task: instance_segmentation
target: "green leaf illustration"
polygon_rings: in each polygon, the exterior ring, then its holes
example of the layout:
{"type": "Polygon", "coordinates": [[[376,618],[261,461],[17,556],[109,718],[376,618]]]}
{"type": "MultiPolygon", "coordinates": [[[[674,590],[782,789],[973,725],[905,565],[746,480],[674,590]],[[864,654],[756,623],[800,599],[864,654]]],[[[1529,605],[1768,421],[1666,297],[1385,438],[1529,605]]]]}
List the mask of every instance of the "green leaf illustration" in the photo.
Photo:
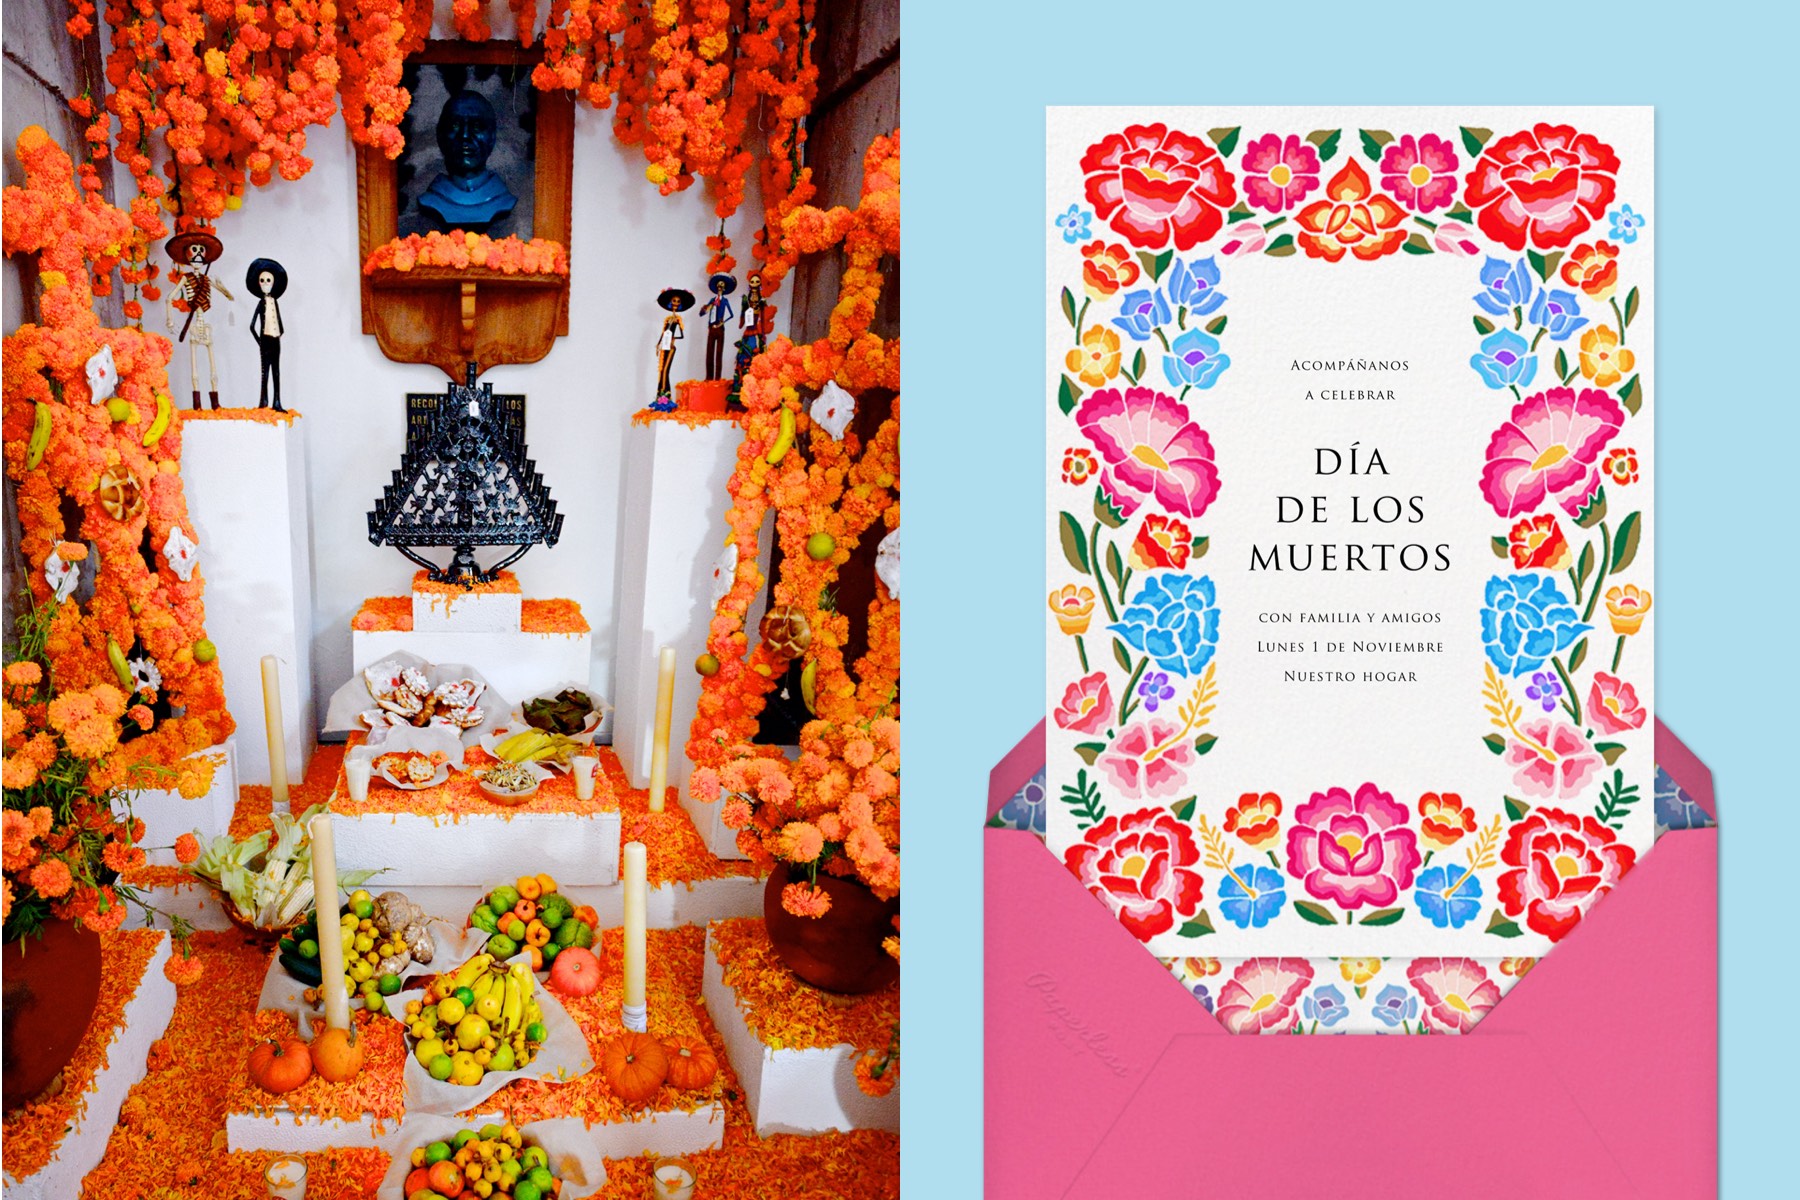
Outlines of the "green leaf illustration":
{"type": "Polygon", "coordinates": [[[1088,779],[1085,770],[1078,770],[1076,781],[1073,785],[1063,785],[1061,800],[1071,808],[1079,827],[1084,829],[1105,819],[1106,811],[1101,799],[1099,788],[1088,779]]]}
{"type": "MultiPolygon", "coordinates": [[[[1492,136],[1491,130],[1479,128],[1460,127],[1460,132],[1463,145],[1468,154],[1472,157],[1479,157],[1483,147],[1492,136]]],[[[1465,213],[1464,220],[1470,219],[1465,213]]]]}
{"type": "Polygon", "coordinates": [[[1061,303],[1063,314],[1072,327],[1076,327],[1078,321],[1076,300],[1072,292],[1068,287],[1063,287],[1061,294],[1061,303]]]}
{"type": "Polygon", "coordinates": [[[1103,488],[1097,487],[1095,492],[1094,513],[1096,519],[1109,528],[1118,529],[1125,523],[1125,516],[1108,498],[1103,488]]]}
{"type": "Polygon", "coordinates": [[[1066,558],[1072,567],[1082,574],[1091,574],[1086,539],[1083,531],[1073,515],[1065,511],[1060,514],[1061,522],[1059,531],[1062,548],[1066,558]]]}
{"type": "Polygon", "coordinates": [[[1530,811],[1531,806],[1523,801],[1510,796],[1505,796],[1504,801],[1509,820],[1516,822],[1522,819],[1530,811]]]}
{"type": "Polygon", "coordinates": [[[1495,556],[1504,560],[1509,557],[1509,542],[1506,537],[1495,535],[1490,540],[1491,547],[1495,556]]]}
{"type": "Polygon", "coordinates": [[[1134,670],[1129,650],[1120,638],[1115,637],[1112,642],[1112,646],[1115,657],[1121,668],[1129,674],[1134,670]]]}
{"type": "Polygon", "coordinates": [[[1407,253],[1417,255],[1425,255],[1435,253],[1434,249],[1421,233],[1413,233],[1401,247],[1407,253]]]}
{"type": "Polygon", "coordinates": [[[1197,806],[1197,797],[1191,796],[1171,805],[1171,811],[1178,820],[1185,822],[1191,820],[1197,806]]]}
{"type": "Polygon", "coordinates": [[[1145,370],[1146,358],[1144,350],[1140,347],[1134,356],[1132,373],[1135,380],[1141,380],[1145,370]]]}
{"type": "Polygon", "coordinates": [[[1116,545],[1109,542],[1106,553],[1106,564],[1108,572],[1117,586],[1117,591],[1122,595],[1125,589],[1126,581],[1124,565],[1116,545]]]}
{"type": "Polygon", "coordinates": [[[1630,807],[1641,798],[1638,785],[1626,785],[1622,770],[1615,768],[1614,777],[1603,786],[1601,800],[1596,806],[1596,816],[1599,821],[1615,829],[1622,829],[1630,807]]]}
{"type": "Polygon", "coordinates": [[[1240,205],[1232,209],[1227,216],[1227,222],[1236,223],[1249,219],[1254,215],[1253,210],[1240,205]]]}
{"type": "Polygon", "coordinates": [[[1593,744],[1593,749],[1600,754],[1608,765],[1613,765],[1616,761],[1625,751],[1627,747],[1621,743],[1603,742],[1593,744]]]}
{"type": "Polygon", "coordinates": [[[1368,158],[1373,161],[1379,161],[1382,153],[1382,148],[1394,140],[1393,135],[1385,130],[1359,130],[1363,151],[1368,158]]]}
{"type": "Polygon", "coordinates": [[[1149,251],[1140,250],[1137,254],[1138,259],[1152,282],[1158,281],[1169,266],[1173,258],[1173,250],[1165,251],[1159,254],[1153,254],[1149,251]]]}
{"type": "Polygon", "coordinates": [[[1194,743],[1196,755],[1205,755],[1213,748],[1217,740],[1216,736],[1212,734],[1201,734],[1194,743]]]}
{"type": "Polygon", "coordinates": [[[1294,907],[1298,915],[1311,923],[1322,925],[1336,925],[1337,921],[1330,911],[1320,904],[1310,901],[1296,901],[1294,907]]]}
{"type": "Polygon", "coordinates": [[[1358,923],[1365,926],[1387,926],[1396,923],[1405,916],[1405,909],[1401,907],[1395,907],[1375,911],[1363,917],[1358,923]]]}
{"type": "Polygon", "coordinates": [[[1634,320],[1638,310],[1640,298],[1638,287],[1634,286],[1629,292],[1624,305],[1623,314],[1623,321],[1626,326],[1630,325],[1634,320]]]}
{"type": "Polygon", "coordinates": [[[1217,147],[1221,155],[1229,156],[1233,153],[1241,131],[1241,127],[1222,127],[1207,131],[1207,136],[1217,147]]]}
{"type": "Polygon", "coordinates": [[[1624,518],[1615,537],[1611,565],[1611,573],[1616,574],[1622,571],[1632,563],[1638,550],[1641,535],[1642,525],[1639,512],[1632,512],[1624,518]]]}
{"type": "Polygon", "coordinates": [[[1588,648],[1588,639],[1584,637],[1571,649],[1567,668],[1570,673],[1577,671],[1585,659],[1588,648]]]}
{"type": "Polygon", "coordinates": [[[1337,152],[1342,132],[1341,128],[1334,130],[1316,130],[1309,134],[1305,140],[1317,147],[1321,161],[1329,161],[1337,152]]]}
{"type": "Polygon", "coordinates": [[[1478,333],[1483,336],[1493,333],[1495,329],[1495,324],[1482,316],[1476,314],[1473,318],[1473,323],[1478,333]]]}
{"type": "Polygon", "coordinates": [[[1445,219],[1467,223],[1473,221],[1473,215],[1467,208],[1459,205],[1445,214],[1445,219]]]}
{"type": "Polygon", "coordinates": [[[1293,235],[1283,234],[1272,240],[1263,252],[1269,256],[1282,257],[1290,256],[1296,252],[1293,235]]]}
{"type": "Polygon", "coordinates": [[[1193,539],[1191,546],[1191,559],[1197,559],[1205,556],[1209,547],[1209,537],[1202,536],[1193,539]]]}
{"type": "Polygon", "coordinates": [[[1585,586],[1594,568],[1595,555],[1592,542],[1584,546],[1579,557],[1576,572],[1576,590],[1578,594],[1585,586]]]}
{"type": "Polygon", "coordinates": [[[1620,389],[1618,394],[1623,405],[1631,415],[1636,415],[1643,404],[1638,375],[1634,374],[1620,389]]]}
{"type": "Polygon", "coordinates": [[[1204,909],[1196,914],[1194,919],[1182,925],[1178,931],[1178,936],[1185,937],[1198,937],[1208,935],[1215,932],[1208,914],[1204,909]]]}
{"type": "Polygon", "coordinates": [[[1559,380],[1566,380],[1569,376],[1569,369],[1566,350],[1559,347],[1556,353],[1554,361],[1554,369],[1559,380]]]}
{"type": "Polygon", "coordinates": [[[1106,744],[1097,742],[1079,743],[1075,748],[1075,752],[1089,765],[1093,765],[1099,754],[1106,749],[1106,744]]]}
{"type": "Polygon", "coordinates": [[[1497,734],[1489,734],[1482,739],[1492,753],[1499,755],[1504,753],[1506,746],[1505,739],[1497,734]]]}
{"type": "Polygon", "coordinates": [[[1223,333],[1228,323],[1228,317],[1222,314],[1204,326],[1207,332],[1216,336],[1223,333]]]}
{"type": "Polygon", "coordinates": [[[1505,919],[1497,909],[1492,915],[1486,928],[1486,932],[1504,938],[1520,937],[1523,932],[1515,922],[1505,919]]]}
{"type": "Polygon", "coordinates": [[[1071,414],[1082,394],[1081,389],[1066,375],[1061,378],[1058,391],[1058,406],[1061,412],[1065,415],[1071,414]]]}

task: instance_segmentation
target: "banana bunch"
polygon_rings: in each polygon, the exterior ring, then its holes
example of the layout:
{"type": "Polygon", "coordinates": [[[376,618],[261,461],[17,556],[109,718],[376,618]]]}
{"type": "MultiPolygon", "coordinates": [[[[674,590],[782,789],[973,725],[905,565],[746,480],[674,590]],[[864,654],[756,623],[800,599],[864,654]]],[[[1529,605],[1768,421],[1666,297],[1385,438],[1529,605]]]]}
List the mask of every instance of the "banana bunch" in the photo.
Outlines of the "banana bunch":
{"type": "Polygon", "coordinates": [[[517,1062],[525,1063],[535,1054],[536,1045],[542,1042],[544,1034],[541,1008],[532,994],[536,981],[527,963],[514,963],[506,972],[501,985],[504,989],[501,1017],[494,1027],[494,1035],[512,1044],[517,1062]]]}
{"type": "Polygon", "coordinates": [[[451,972],[440,975],[426,988],[425,1003],[432,1004],[455,993],[459,988],[468,987],[473,991],[477,982],[486,976],[489,966],[495,962],[493,956],[486,953],[479,953],[451,972]]]}
{"type": "Polygon", "coordinates": [[[519,763],[527,761],[548,761],[567,762],[574,752],[575,743],[565,736],[533,728],[507,737],[495,746],[495,755],[510,763],[519,763]]]}

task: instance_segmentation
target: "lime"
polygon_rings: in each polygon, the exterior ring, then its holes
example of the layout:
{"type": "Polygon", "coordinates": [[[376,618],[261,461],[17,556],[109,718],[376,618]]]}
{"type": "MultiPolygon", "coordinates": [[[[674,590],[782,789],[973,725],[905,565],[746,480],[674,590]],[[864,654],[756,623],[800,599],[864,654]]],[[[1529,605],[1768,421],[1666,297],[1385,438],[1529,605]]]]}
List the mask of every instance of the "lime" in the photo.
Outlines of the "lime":
{"type": "Polygon", "coordinates": [[[380,1015],[386,1012],[386,1000],[379,991],[370,991],[363,994],[364,1010],[375,1015],[380,1015]]]}
{"type": "Polygon", "coordinates": [[[115,422],[123,422],[131,418],[135,411],[129,403],[121,398],[116,397],[106,402],[106,410],[110,419],[115,422]]]}
{"type": "Polygon", "coordinates": [[[547,1031],[545,1025],[540,1022],[533,1022],[526,1028],[526,1037],[528,1041],[541,1043],[547,1038],[547,1031]]]}
{"type": "Polygon", "coordinates": [[[476,1139],[477,1136],[474,1130],[468,1129],[464,1129],[457,1132],[452,1139],[452,1144],[455,1149],[460,1149],[468,1142],[476,1139]]]}
{"type": "Polygon", "coordinates": [[[523,1166],[527,1169],[547,1165],[547,1153],[541,1146],[533,1145],[525,1148],[520,1156],[523,1166]]]}
{"type": "Polygon", "coordinates": [[[467,987],[460,987],[455,990],[454,994],[457,999],[461,1001],[465,1009],[474,1005],[475,1001],[475,996],[471,988],[467,987]]]}
{"type": "Polygon", "coordinates": [[[509,885],[500,885],[491,892],[489,900],[489,907],[497,914],[510,911],[518,902],[520,896],[516,888],[509,885]]]}
{"type": "Polygon", "coordinates": [[[806,551],[809,557],[815,561],[822,561],[830,557],[835,550],[836,544],[835,539],[828,533],[822,531],[811,534],[806,543],[806,551]]]}
{"type": "Polygon", "coordinates": [[[562,948],[554,942],[549,942],[540,948],[541,958],[545,969],[548,969],[562,948]]]}
{"type": "Polygon", "coordinates": [[[448,1054],[439,1054],[428,1066],[428,1072],[434,1080],[442,1081],[449,1079],[452,1069],[452,1060],[448,1054]]]}
{"type": "Polygon", "coordinates": [[[381,975],[377,985],[381,995],[388,996],[396,994],[401,988],[401,980],[397,975],[390,972],[381,975]]]}
{"type": "Polygon", "coordinates": [[[542,1200],[542,1190],[535,1184],[525,1177],[520,1177],[516,1183],[512,1195],[514,1200],[542,1200]]]}
{"type": "Polygon", "coordinates": [[[500,1139],[503,1135],[503,1129],[497,1124],[490,1123],[481,1127],[479,1131],[479,1136],[483,1139],[491,1140],[500,1139]]]}
{"type": "Polygon", "coordinates": [[[205,664],[214,661],[216,657],[216,646],[208,639],[202,638],[195,642],[192,649],[193,658],[196,663],[205,664]]]}
{"type": "Polygon", "coordinates": [[[443,1141],[434,1141],[425,1148],[425,1165],[429,1166],[449,1158],[454,1150],[450,1145],[443,1141]]]}
{"type": "Polygon", "coordinates": [[[300,956],[307,959],[314,959],[318,957],[319,951],[318,943],[314,940],[309,938],[301,942],[297,948],[300,956]]]}
{"type": "Polygon", "coordinates": [[[534,1184],[542,1191],[549,1191],[554,1185],[554,1177],[545,1165],[539,1165],[531,1168],[524,1178],[534,1184]]]}
{"type": "Polygon", "coordinates": [[[540,912],[538,918],[545,927],[553,931],[561,925],[565,919],[565,915],[559,907],[547,907],[540,912]]]}
{"type": "Polygon", "coordinates": [[[701,654],[695,661],[695,670],[704,677],[710,677],[716,675],[720,669],[720,663],[717,657],[709,652],[701,654]]]}
{"type": "Polygon", "coordinates": [[[503,934],[495,934],[489,940],[485,949],[497,959],[503,961],[513,956],[517,951],[517,943],[511,938],[503,934]]]}
{"type": "Polygon", "coordinates": [[[349,895],[349,902],[353,905],[364,902],[372,902],[373,896],[365,889],[357,889],[349,895]]]}
{"type": "Polygon", "coordinates": [[[352,910],[359,920],[372,919],[374,912],[374,905],[365,892],[363,900],[352,900],[352,910]]]}

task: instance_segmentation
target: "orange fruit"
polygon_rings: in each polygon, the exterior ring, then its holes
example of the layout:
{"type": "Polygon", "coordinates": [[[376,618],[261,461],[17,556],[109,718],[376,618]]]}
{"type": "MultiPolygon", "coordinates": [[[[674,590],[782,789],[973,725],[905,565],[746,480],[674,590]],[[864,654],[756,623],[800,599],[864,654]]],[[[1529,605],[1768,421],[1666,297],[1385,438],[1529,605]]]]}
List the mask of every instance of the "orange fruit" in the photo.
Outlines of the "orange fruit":
{"type": "Polygon", "coordinates": [[[520,876],[516,882],[516,889],[522,899],[534,901],[542,894],[542,888],[537,878],[533,876],[520,876]]]}
{"type": "Polygon", "coordinates": [[[557,891],[556,881],[546,873],[540,873],[535,877],[540,886],[541,895],[547,896],[553,894],[557,891]]]}
{"type": "Polygon", "coordinates": [[[529,945],[528,951],[531,968],[535,973],[544,969],[542,951],[538,945],[529,945]]]}

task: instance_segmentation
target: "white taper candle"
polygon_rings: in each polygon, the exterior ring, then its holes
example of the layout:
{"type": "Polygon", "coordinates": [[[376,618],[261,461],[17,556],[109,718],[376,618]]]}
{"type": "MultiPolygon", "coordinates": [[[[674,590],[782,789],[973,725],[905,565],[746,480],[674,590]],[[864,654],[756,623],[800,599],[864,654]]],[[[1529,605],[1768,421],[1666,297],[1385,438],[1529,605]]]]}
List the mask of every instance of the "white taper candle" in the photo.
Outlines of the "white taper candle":
{"type": "Polygon", "coordinates": [[[665,646],[660,649],[657,700],[649,788],[649,811],[662,812],[665,806],[676,653],[673,647],[665,646]]]}
{"type": "Polygon", "coordinates": [[[316,923],[322,979],[321,988],[327,1023],[329,1028],[348,1029],[350,1025],[342,928],[339,916],[338,886],[332,825],[329,813],[320,813],[309,822],[308,830],[311,840],[311,861],[318,917],[316,923]]]}

